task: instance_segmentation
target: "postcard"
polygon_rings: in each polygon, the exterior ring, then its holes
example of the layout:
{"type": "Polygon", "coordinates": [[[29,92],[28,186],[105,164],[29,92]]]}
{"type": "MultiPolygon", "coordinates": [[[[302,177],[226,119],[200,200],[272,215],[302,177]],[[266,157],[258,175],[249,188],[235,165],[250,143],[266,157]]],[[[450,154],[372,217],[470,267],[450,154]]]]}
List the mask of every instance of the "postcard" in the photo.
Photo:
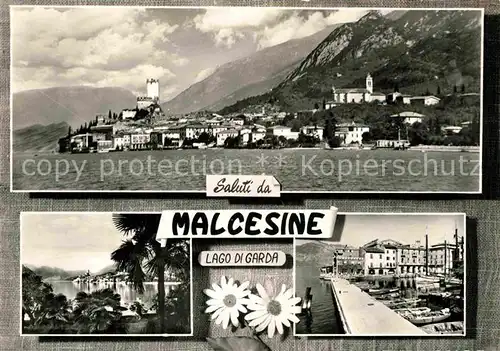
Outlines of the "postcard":
{"type": "MultiPolygon", "coordinates": [[[[276,196],[276,187],[284,193],[410,193],[481,193],[482,114],[483,9],[218,7],[11,6],[11,190],[17,192],[219,192],[206,186],[210,183],[231,190],[233,186],[220,180],[240,175],[274,177],[267,193],[276,196]]],[[[259,193],[258,183],[247,193],[259,193]]]]}

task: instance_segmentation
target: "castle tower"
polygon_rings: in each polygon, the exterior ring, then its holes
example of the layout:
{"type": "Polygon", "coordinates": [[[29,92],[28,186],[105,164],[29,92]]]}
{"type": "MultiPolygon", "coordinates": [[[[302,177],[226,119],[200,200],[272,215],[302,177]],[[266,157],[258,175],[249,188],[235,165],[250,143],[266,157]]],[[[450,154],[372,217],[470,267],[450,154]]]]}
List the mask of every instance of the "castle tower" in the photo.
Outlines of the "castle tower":
{"type": "Polygon", "coordinates": [[[371,95],[373,92],[373,80],[370,74],[368,74],[366,78],[366,89],[371,95]]]}
{"type": "Polygon", "coordinates": [[[147,79],[146,83],[147,87],[147,97],[151,98],[157,101],[158,103],[159,99],[159,81],[158,79],[150,78],[152,79],[147,79]]]}

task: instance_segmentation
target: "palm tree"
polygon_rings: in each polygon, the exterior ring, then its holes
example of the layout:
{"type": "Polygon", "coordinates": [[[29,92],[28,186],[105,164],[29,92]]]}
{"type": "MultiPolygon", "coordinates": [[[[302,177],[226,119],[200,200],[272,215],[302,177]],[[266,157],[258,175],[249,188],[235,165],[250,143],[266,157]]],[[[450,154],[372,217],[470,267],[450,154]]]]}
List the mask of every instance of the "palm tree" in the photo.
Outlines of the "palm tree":
{"type": "Polygon", "coordinates": [[[189,267],[188,240],[168,240],[166,245],[163,249],[156,238],[161,216],[160,214],[114,214],[113,219],[116,228],[126,236],[120,247],[111,254],[111,259],[117,263],[117,271],[128,272],[129,279],[133,284],[135,289],[140,293],[144,292],[143,284],[147,277],[158,277],[158,313],[160,321],[160,332],[164,332],[165,328],[165,267],[175,271],[180,279],[185,280],[189,278],[189,267]]]}

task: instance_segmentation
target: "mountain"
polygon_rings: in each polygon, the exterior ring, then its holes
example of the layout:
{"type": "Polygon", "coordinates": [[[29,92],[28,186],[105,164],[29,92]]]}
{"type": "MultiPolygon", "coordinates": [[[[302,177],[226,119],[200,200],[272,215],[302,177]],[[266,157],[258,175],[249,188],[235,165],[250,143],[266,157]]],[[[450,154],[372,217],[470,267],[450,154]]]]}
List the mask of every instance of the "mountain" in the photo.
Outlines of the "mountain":
{"type": "Polygon", "coordinates": [[[12,99],[12,109],[13,129],[15,130],[38,124],[43,125],[49,125],[54,123],[65,122],[75,128],[94,119],[97,114],[107,114],[110,109],[115,112],[119,112],[125,108],[133,108],[136,104],[136,97],[129,91],[125,89],[114,87],[97,88],[84,86],[75,86],[73,87],[60,87],[23,91],[13,94],[12,99]]]}
{"type": "Polygon", "coordinates": [[[116,265],[114,264],[110,264],[112,265],[107,266],[95,273],[95,275],[102,275],[107,273],[111,273],[116,271],[116,265]]]}
{"type": "Polygon", "coordinates": [[[86,270],[70,271],[55,267],[41,266],[43,267],[37,267],[30,265],[23,265],[25,266],[35,273],[40,276],[45,280],[63,280],[80,275],[84,274],[87,272],[86,270]]]}
{"type": "Polygon", "coordinates": [[[311,241],[300,245],[299,243],[296,247],[295,259],[299,262],[322,266],[323,265],[331,265],[335,251],[340,247],[344,246],[337,243],[336,244],[328,243],[321,241],[311,241]]]}
{"type": "MultiPolygon", "coordinates": [[[[481,16],[479,11],[437,11],[414,10],[410,11],[395,11],[384,17],[377,11],[371,11],[356,22],[344,24],[334,29],[272,92],[240,101],[237,109],[250,105],[260,105],[270,101],[276,101],[282,108],[295,110],[310,109],[317,103],[321,103],[322,99],[332,99],[331,86],[338,88],[349,87],[364,88],[366,75],[370,73],[374,80],[374,89],[385,93],[392,92],[397,87],[405,94],[422,94],[429,90],[432,94],[437,94],[438,86],[442,94],[451,93],[456,85],[464,85],[468,92],[478,92],[480,88],[481,30],[481,16]]],[[[233,111],[229,106],[225,111],[233,111]]]]}
{"type": "Polygon", "coordinates": [[[300,63],[302,59],[328,35],[334,27],[329,27],[310,36],[299,39],[291,40],[281,44],[263,49],[249,56],[223,65],[216,69],[214,73],[205,79],[192,85],[174,98],[162,105],[163,110],[175,114],[192,112],[205,109],[217,110],[252,95],[261,94],[268,91],[279,83],[300,63]]]}
{"type": "Polygon", "coordinates": [[[61,122],[43,126],[39,124],[13,131],[13,152],[31,152],[35,151],[42,152],[50,152],[58,150],[58,140],[68,134],[69,125],[65,122],[61,122]]]}

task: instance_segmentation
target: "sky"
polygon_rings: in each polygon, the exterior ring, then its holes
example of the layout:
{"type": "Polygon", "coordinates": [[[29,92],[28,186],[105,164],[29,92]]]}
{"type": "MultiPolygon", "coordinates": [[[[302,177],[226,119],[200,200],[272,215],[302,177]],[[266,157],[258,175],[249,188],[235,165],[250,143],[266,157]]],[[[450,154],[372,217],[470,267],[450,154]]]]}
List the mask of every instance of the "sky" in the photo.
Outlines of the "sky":
{"type": "Polygon", "coordinates": [[[96,87],[115,86],[127,89],[138,95],[145,95],[145,82],[147,78],[156,78],[160,80],[161,101],[167,101],[194,83],[208,77],[220,65],[249,55],[259,50],[294,39],[306,37],[335,24],[356,21],[369,11],[364,9],[324,10],[298,10],[278,8],[179,8],[97,7],[43,7],[24,6],[11,8],[12,64],[12,92],[60,86],[78,86],[83,85],[96,87]]]}
{"type": "MultiPolygon", "coordinates": [[[[463,215],[457,215],[442,214],[432,215],[408,215],[392,214],[390,215],[346,215],[340,243],[359,247],[373,240],[378,239],[382,240],[391,239],[406,244],[414,244],[418,239],[422,245],[425,245],[426,226],[429,239],[429,245],[447,242],[455,243],[454,234],[456,226],[459,237],[464,235],[464,230],[463,215]]],[[[297,245],[303,244],[312,240],[297,240],[297,245]]]]}
{"type": "Polygon", "coordinates": [[[56,213],[23,213],[21,223],[21,263],[30,265],[55,267],[67,270],[89,270],[94,273],[112,264],[110,254],[119,247],[124,237],[114,226],[111,213],[89,213],[85,214],[77,213],[62,214],[56,213]]]}

